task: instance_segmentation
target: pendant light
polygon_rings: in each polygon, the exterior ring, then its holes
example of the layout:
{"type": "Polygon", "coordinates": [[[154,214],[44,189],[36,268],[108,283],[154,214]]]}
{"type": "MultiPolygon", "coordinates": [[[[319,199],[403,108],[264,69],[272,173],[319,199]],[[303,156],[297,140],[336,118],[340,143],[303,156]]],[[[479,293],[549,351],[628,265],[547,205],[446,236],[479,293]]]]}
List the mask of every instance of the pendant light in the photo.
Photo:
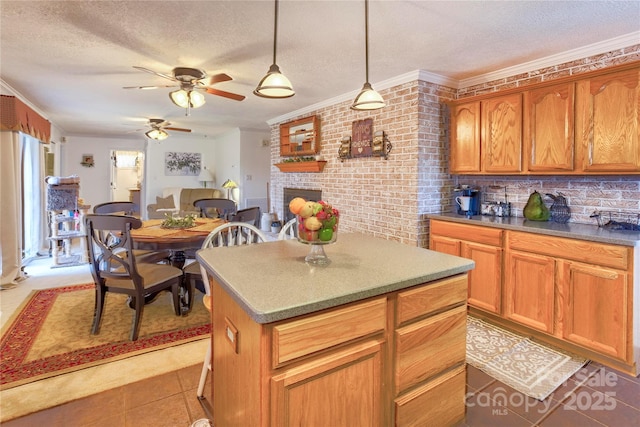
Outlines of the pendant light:
{"type": "Polygon", "coordinates": [[[366,80],[361,91],[356,97],[350,108],[354,110],[373,110],[382,108],[385,106],[385,102],[380,94],[374,90],[369,82],[369,60],[368,37],[368,0],[365,0],[365,50],[366,72],[366,80]]]}
{"type": "Polygon", "coordinates": [[[277,30],[278,14],[278,0],[275,0],[274,34],[273,63],[270,67],[268,72],[259,83],[254,92],[255,95],[267,98],[285,98],[292,97],[295,93],[291,83],[288,78],[281,73],[276,61],[277,30]]]}

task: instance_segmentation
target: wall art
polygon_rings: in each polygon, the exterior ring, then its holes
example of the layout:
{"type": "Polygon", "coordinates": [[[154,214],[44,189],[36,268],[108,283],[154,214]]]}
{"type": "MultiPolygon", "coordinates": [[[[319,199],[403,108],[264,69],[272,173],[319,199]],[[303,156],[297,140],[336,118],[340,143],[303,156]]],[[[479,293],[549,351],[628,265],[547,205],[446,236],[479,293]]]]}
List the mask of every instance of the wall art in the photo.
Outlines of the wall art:
{"type": "Polygon", "coordinates": [[[201,153],[173,152],[165,152],[165,176],[198,176],[201,169],[201,153]]]}

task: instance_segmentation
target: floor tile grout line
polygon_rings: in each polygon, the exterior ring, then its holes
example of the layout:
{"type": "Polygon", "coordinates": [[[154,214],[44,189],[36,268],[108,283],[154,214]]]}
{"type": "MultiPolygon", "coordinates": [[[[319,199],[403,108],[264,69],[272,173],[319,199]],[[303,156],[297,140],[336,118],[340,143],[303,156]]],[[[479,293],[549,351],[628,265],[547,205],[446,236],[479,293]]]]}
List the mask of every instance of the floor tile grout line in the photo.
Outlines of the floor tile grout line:
{"type": "MultiPolygon", "coordinates": [[[[542,422],[547,418],[561,406],[564,406],[564,403],[574,392],[585,384],[598,373],[598,370],[594,370],[585,378],[581,381],[576,383],[576,385],[569,391],[564,394],[561,400],[560,400],[554,405],[550,411],[549,411],[536,421],[535,425],[538,425],[542,422]]],[[[594,421],[602,424],[598,421],[579,411],[576,411],[581,413],[594,421]]]]}

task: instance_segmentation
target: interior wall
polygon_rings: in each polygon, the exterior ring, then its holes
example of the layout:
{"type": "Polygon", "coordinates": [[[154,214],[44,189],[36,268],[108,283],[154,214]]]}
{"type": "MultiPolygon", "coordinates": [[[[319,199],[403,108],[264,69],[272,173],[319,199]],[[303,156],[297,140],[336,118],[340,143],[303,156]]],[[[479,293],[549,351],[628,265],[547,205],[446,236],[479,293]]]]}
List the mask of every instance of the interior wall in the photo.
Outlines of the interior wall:
{"type": "Polygon", "coordinates": [[[100,203],[111,201],[110,176],[111,167],[110,162],[110,150],[144,151],[146,139],[142,137],[126,139],[67,136],[64,143],[60,142],[60,176],[78,175],[80,179],[80,197],[84,199],[85,204],[93,206],[100,203]],[[94,167],[81,166],[82,158],[86,153],[94,156],[94,167]]]}
{"type": "MultiPolygon", "coordinates": [[[[144,199],[141,203],[143,216],[146,215],[146,206],[151,203],[155,203],[157,196],[162,196],[164,188],[172,187],[193,188],[199,188],[204,185],[198,181],[197,176],[175,176],[165,175],[164,165],[166,152],[184,152],[201,154],[201,164],[212,170],[216,175],[216,163],[217,155],[215,146],[216,142],[213,138],[197,137],[195,138],[191,135],[180,135],[176,133],[162,141],[148,140],[146,146],[144,179],[142,186],[141,194],[144,194],[144,199]]],[[[216,188],[221,185],[216,178],[216,188]]]]}
{"type": "Polygon", "coordinates": [[[267,184],[270,180],[270,153],[269,140],[270,136],[269,132],[259,131],[253,131],[241,130],[240,158],[242,159],[240,167],[240,180],[238,183],[242,191],[241,205],[245,207],[256,202],[247,204],[247,200],[264,200],[264,207],[260,208],[270,211],[271,207],[267,205],[267,184]],[[266,145],[262,143],[266,140],[266,145]]]}

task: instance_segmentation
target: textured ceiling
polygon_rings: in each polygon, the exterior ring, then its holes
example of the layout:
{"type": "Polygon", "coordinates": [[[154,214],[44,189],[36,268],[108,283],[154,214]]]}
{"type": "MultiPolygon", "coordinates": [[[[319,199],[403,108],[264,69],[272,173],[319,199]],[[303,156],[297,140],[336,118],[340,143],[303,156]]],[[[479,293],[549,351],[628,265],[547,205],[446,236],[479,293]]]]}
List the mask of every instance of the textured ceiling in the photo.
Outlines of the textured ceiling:
{"type": "MultiPolygon", "coordinates": [[[[267,120],[334,97],[357,92],[364,82],[364,1],[280,1],[277,64],[292,82],[297,94],[290,99],[272,100],[253,96],[252,91],[272,63],[274,2],[270,1],[237,1],[0,1],[0,79],[32,103],[66,135],[131,137],[131,132],[143,127],[148,118],[164,118],[177,127],[191,128],[194,132],[187,137],[213,136],[235,128],[267,130],[267,120]],[[133,69],[139,65],[168,75],[175,66],[202,68],[209,74],[228,73],[234,81],[217,84],[215,88],[247,96],[242,103],[206,94],[207,104],[185,117],[184,111],[171,103],[167,94],[174,89],[126,90],[121,87],[172,84],[161,77],[133,69]]],[[[460,80],[618,38],[629,37],[640,44],[640,1],[370,1],[370,81],[375,84],[418,69],[460,80]]]]}

